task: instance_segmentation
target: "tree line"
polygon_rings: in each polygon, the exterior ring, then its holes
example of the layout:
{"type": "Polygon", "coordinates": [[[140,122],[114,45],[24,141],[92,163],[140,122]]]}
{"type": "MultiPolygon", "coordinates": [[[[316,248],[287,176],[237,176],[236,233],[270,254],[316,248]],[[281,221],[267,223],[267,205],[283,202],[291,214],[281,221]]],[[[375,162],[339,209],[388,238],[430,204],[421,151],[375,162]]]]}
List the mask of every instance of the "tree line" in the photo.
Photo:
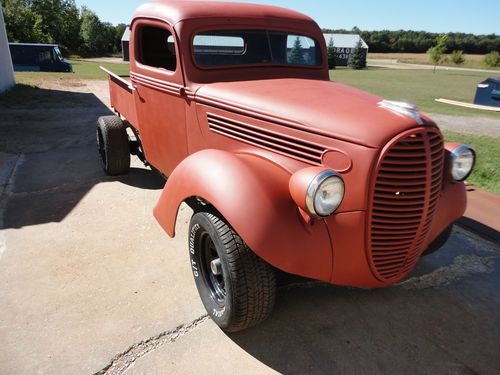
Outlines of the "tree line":
{"type": "Polygon", "coordinates": [[[121,39],[126,27],[125,23],[115,26],[108,22],[101,21],[96,13],[86,7],[78,8],[74,0],[0,0],[2,4],[8,38],[10,42],[35,43],[52,43],[59,44],[64,55],[77,54],[84,56],[99,56],[106,55],[121,51],[121,39]]]}
{"type": "MultiPolygon", "coordinates": [[[[425,53],[436,44],[436,40],[440,37],[440,34],[421,31],[402,30],[394,31],[385,30],[379,31],[362,31],[356,27],[351,30],[339,29],[338,30],[326,29],[322,30],[326,33],[353,34],[359,34],[369,46],[370,52],[381,53],[425,53]]],[[[451,51],[462,51],[468,54],[486,54],[495,51],[500,51],[500,36],[495,34],[483,35],[479,35],[463,33],[447,33],[446,50],[451,51]]]]}

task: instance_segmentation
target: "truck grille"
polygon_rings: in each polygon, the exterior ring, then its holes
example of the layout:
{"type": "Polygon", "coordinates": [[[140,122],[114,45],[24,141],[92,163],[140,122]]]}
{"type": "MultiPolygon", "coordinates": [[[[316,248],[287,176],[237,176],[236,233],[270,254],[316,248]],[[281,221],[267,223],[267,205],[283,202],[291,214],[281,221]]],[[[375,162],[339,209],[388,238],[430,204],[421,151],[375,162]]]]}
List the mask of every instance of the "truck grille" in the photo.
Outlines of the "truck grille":
{"type": "Polygon", "coordinates": [[[444,149],[442,137],[437,129],[422,129],[404,134],[388,145],[377,166],[373,187],[371,193],[368,234],[368,250],[372,269],[378,279],[385,282],[396,281],[412,270],[422,253],[441,191],[443,175],[444,149]]]}

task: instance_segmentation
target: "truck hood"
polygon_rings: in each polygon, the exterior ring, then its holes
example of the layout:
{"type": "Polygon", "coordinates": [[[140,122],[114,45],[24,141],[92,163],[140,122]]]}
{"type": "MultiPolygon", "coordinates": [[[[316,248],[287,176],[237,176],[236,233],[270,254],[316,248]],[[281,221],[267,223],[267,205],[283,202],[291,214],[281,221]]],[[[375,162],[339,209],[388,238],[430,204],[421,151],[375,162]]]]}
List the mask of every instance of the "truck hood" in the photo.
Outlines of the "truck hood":
{"type": "MultiPolygon", "coordinates": [[[[212,83],[202,86],[196,93],[196,98],[201,102],[208,101],[214,105],[222,105],[226,108],[269,116],[299,124],[307,129],[339,139],[366,146],[376,148],[383,146],[390,139],[400,132],[418,126],[417,120],[379,106],[381,98],[342,84],[328,81],[286,78],[288,79],[279,79],[212,83]]],[[[429,118],[423,117],[424,121],[430,122],[429,118]]]]}

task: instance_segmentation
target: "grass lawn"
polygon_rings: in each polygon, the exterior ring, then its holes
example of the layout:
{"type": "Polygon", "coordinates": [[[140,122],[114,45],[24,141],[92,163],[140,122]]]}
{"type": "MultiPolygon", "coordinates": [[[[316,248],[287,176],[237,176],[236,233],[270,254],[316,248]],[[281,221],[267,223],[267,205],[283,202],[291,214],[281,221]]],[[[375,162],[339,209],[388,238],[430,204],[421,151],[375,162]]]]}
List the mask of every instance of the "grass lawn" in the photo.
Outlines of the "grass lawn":
{"type": "Polygon", "coordinates": [[[422,111],[453,115],[478,116],[500,119],[500,113],[458,107],[436,102],[436,98],[444,98],[472,103],[475,95],[477,84],[489,76],[489,73],[453,71],[438,71],[434,73],[430,70],[403,70],[376,68],[362,70],[338,69],[330,71],[331,79],[335,81],[359,88],[390,100],[401,100],[417,104],[422,111]]]}
{"type": "Polygon", "coordinates": [[[98,67],[102,66],[120,75],[129,75],[129,64],[100,63],[78,60],[70,60],[73,66],[74,73],[56,73],[34,72],[16,72],[16,79],[19,83],[30,84],[35,84],[45,79],[62,79],[66,80],[77,79],[87,80],[96,79],[106,79],[107,75],[98,67]]]}
{"type": "MultiPolygon", "coordinates": [[[[423,53],[369,53],[368,59],[385,59],[396,60],[402,63],[432,65],[427,54],[423,53]]],[[[466,68],[487,69],[492,70],[493,73],[497,73],[500,72],[500,68],[489,68],[484,65],[482,61],[485,55],[474,55],[464,54],[465,61],[463,65],[456,65],[452,63],[448,56],[448,60],[442,66],[461,67],[466,68]]]]}
{"type": "Polygon", "coordinates": [[[443,131],[444,136],[446,141],[466,143],[475,149],[477,156],[477,162],[474,171],[467,181],[478,186],[496,193],[500,193],[500,138],[485,136],[465,134],[443,131]]]}

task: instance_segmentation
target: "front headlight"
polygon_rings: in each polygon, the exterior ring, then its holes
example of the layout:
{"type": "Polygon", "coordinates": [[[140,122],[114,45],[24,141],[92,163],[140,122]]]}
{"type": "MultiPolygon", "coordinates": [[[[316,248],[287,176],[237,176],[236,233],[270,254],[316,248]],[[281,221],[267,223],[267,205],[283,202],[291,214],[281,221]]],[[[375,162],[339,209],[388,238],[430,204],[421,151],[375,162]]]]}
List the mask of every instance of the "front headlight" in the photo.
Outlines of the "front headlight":
{"type": "Polygon", "coordinates": [[[473,149],[466,145],[461,145],[456,148],[450,153],[451,161],[451,174],[452,178],[456,181],[464,181],[471,173],[475,164],[475,153],[473,149]]]}
{"type": "Polygon", "coordinates": [[[306,204],[308,213],[317,217],[326,217],[331,215],[339,206],[344,196],[344,182],[333,170],[325,170],[314,178],[310,184],[306,194],[306,204]]]}
{"type": "Polygon", "coordinates": [[[305,214],[311,218],[324,218],[329,216],[337,210],[343,200],[345,189],[343,180],[335,171],[321,167],[308,167],[298,171],[291,176],[289,186],[291,196],[296,204],[301,210],[305,214]]]}

